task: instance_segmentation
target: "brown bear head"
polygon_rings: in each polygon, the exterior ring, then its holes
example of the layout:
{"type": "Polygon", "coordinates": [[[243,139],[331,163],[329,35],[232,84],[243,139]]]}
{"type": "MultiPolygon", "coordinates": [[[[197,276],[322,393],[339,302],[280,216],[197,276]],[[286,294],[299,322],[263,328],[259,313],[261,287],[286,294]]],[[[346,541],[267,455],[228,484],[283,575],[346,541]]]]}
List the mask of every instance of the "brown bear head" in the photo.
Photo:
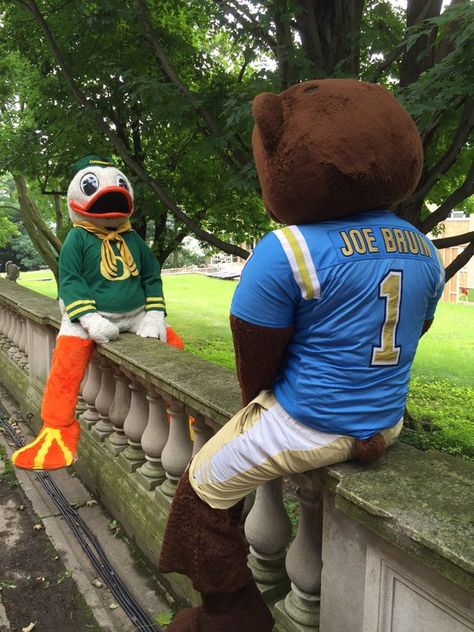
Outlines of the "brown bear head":
{"type": "Polygon", "coordinates": [[[352,214],[370,209],[387,208],[406,198],[413,192],[421,173],[423,152],[420,138],[413,120],[391,93],[382,86],[348,79],[326,79],[300,83],[279,94],[265,93],[257,95],[252,106],[255,123],[252,139],[253,151],[265,207],[273,218],[284,224],[305,224],[352,214]]]}

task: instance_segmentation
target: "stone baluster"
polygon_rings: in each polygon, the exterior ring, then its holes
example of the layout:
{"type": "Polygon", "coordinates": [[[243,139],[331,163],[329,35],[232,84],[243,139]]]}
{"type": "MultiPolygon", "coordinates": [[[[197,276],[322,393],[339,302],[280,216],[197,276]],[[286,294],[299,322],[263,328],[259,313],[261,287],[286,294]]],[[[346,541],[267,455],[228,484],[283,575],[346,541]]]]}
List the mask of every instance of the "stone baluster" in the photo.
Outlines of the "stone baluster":
{"type": "Polygon", "coordinates": [[[15,315],[10,309],[8,312],[8,320],[6,332],[6,348],[10,348],[12,344],[12,340],[13,330],[15,326],[15,315]]]}
{"type": "Polygon", "coordinates": [[[3,338],[4,333],[4,329],[6,317],[6,310],[3,304],[1,302],[0,305],[0,339],[3,338]]]}
{"type": "Polygon", "coordinates": [[[109,418],[113,426],[113,432],[106,440],[106,445],[111,453],[117,456],[128,446],[128,440],[123,429],[124,423],[130,408],[131,392],[129,386],[129,378],[117,369],[114,375],[116,383],[114,400],[109,412],[109,418]]]}
{"type": "Polygon", "coordinates": [[[147,395],[147,399],[149,403],[148,423],[142,436],[141,445],[146,457],[146,461],[137,472],[138,481],[148,490],[152,490],[164,481],[166,477],[165,472],[161,460],[162,453],[168,439],[169,433],[169,426],[167,415],[166,403],[159,393],[151,389],[147,395]]]}
{"type": "Polygon", "coordinates": [[[213,436],[214,432],[213,428],[208,425],[205,420],[204,416],[197,414],[193,414],[194,421],[192,425],[194,436],[192,455],[194,457],[208,440],[213,436]]]}
{"type": "Polygon", "coordinates": [[[321,551],[322,545],[322,493],[316,478],[309,473],[294,477],[299,485],[297,492],[300,508],[297,534],[288,551],[286,559],[286,567],[291,583],[291,590],[287,595],[284,602],[279,602],[276,606],[276,621],[290,619],[292,625],[295,630],[318,630],[322,563],[321,551]]]}
{"type": "Polygon", "coordinates": [[[185,470],[190,460],[192,452],[192,445],[189,426],[189,418],[183,404],[177,400],[171,399],[168,411],[170,422],[170,430],[168,440],[162,452],[162,464],[166,473],[166,479],[159,489],[167,496],[171,497],[175,494],[176,487],[180,477],[185,470]]]}
{"type": "Polygon", "coordinates": [[[94,354],[90,362],[85,380],[83,383],[82,397],[87,407],[86,411],[81,415],[80,419],[87,429],[91,429],[93,425],[97,423],[100,418],[95,405],[96,399],[101,386],[101,373],[96,355],[94,354]]]}
{"type": "Polygon", "coordinates": [[[113,430],[113,426],[109,418],[109,414],[114,398],[115,382],[113,378],[113,368],[105,358],[101,357],[99,364],[101,375],[101,385],[95,401],[95,406],[100,418],[93,428],[93,433],[97,435],[100,441],[104,441],[107,436],[111,434],[113,430]]]}
{"type": "Polygon", "coordinates": [[[0,311],[0,348],[6,346],[7,340],[7,333],[9,325],[9,316],[10,312],[6,309],[4,305],[2,305],[2,309],[0,311]]]}
{"type": "Polygon", "coordinates": [[[23,336],[25,320],[22,318],[18,317],[15,341],[16,349],[16,353],[14,353],[13,358],[16,362],[22,366],[26,363],[24,362],[23,339],[22,341],[23,336]]]}
{"type": "Polygon", "coordinates": [[[28,364],[27,333],[27,329],[26,320],[22,318],[21,323],[21,333],[19,341],[19,345],[21,356],[20,354],[19,362],[22,367],[26,368],[28,364]]]}
{"type": "Polygon", "coordinates": [[[15,312],[12,316],[12,325],[9,334],[10,343],[10,347],[7,352],[12,360],[17,353],[18,351],[17,340],[18,342],[18,330],[19,320],[18,316],[15,312]]]}
{"type": "Polygon", "coordinates": [[[286,594],[289,588],[289,581],[285,569],[285,559],[286,551],[292,532],[291,523],[285,510],[282,497],[282,480],[279,478],[262,485],[257,489],[255,501],[247,517],[245,524],[245,534],[250,546],[249,562],[254,578],[262,592],[268,600],[273,600],[286,594]]]}
{"type": "Polygon", "coordinates": [[[141,447],[141,439],[148,421],[148,404],[145,391],[141,383],[132,376],[132,380],[129,386],[131,393],[131,401],[129,410],[124,422],[124,431],[128,441],[128,446],[119,456],[120,461],[124,468],[129,472],[135,472],[145,461],[145,455],[141,447]]]}
{"type": "Polygon", "coordinates": [[[16,312],[10,311],[10,327],[8,332],[8,336],[11,347],[14,343],[14,339],[17,321],[17,316],[16,312]]]}

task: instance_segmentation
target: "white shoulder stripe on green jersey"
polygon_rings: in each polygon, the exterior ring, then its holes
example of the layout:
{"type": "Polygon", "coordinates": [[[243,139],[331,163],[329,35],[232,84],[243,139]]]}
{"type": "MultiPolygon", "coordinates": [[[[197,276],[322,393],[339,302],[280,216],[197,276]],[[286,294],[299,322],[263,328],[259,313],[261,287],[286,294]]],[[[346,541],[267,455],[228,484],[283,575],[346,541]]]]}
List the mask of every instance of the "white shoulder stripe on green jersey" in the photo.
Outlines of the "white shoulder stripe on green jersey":
{"type": "Polygon", "coordinates": [[[320,297],[320,286],[318,277],[306,242],[301,232],[297,226],[289,226],[274,231],[275,236],[279,239],[290,264],[296,281],[301,290],[304,299],[307,300],[320,297]]]}

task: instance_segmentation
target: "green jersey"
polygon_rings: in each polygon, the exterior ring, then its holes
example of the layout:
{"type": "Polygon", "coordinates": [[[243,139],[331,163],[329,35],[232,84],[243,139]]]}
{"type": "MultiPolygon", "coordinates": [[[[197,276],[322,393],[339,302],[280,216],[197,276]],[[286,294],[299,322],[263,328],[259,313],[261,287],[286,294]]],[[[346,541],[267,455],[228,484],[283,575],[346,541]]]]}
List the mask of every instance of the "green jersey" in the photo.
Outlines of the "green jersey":
{"type": "Polygon", "coordinates": [[[135,262],[138,273],[135,277],[120,255],[116,242],[110,242],[116,258],[117,273],[113,276],[108,273],[101,261],[101,252],[102,240],[95,235],[80,227],[75,227],[69,233],[62,247],[59,260],[59,297],[63,300],[67,314],[72,322],[77,321],[79,317],[94,311],[117,313],[131,311],[143,306],[148,311],[154,310],[166,312],[159,265],[149,248],[137,233],[132,230],[121,234],[135,262]]]}

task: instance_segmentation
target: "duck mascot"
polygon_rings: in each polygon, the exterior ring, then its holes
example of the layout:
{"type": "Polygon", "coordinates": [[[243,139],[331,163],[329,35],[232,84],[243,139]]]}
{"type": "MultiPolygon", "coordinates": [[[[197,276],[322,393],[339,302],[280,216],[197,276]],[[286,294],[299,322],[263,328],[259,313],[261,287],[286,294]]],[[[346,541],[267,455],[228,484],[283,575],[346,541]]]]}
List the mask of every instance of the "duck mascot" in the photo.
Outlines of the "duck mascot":
{"type": "Polygon", "coordinates": [[[96,343],[104,343],[116,339],[121,332],[132,332],[139,336],[155,338],[182,349],[182,341],[165,322],[165,303],[159,265],[148,246],[132,228],[130,218],[134,211],[133,190],[129,180],[114,164],[112,160],[96,156],[87,156],[73,165],[75,174],[69,186],[67,196],[69,213],[73,226],[62,247],[59,260],[59,298],[63,316],[42,403],[41,416],[44,425],[35,440],[12,454],[12,461],[16,467],[31,470],[52,470],[69,466],[74,461],[80,433],[79,422],[74,418],[80,387],[96,343]]]}
{"type": "Polygon", "coordinates": [[[171,508],[160,559],[160,572],[180,572],[190,577],[202,597],[202,605],[179,612],[168,629],[172,632],[270,632],[274,622],[246,564],[247,551],[239,527],[243,499],[260,485],[278,477],[302,472],[358,457],[364,464],[378,459],[401,431],[411,366],[419,338],[430,326],[444,283],[444,272],[435,249],[426,236],[389,210],[414,191],[422,169],[422,145],[414,122],[389,91],[381,86],[347,79],[326,79],[300,83],[279,94],[261,93],[253,102],[254,125],[252,144],[265,207],[272,218],[283,226],[263,237],[246,263],[232,302],[230,318],[244,408],[201,448],[181,478],[171,508]]]}

